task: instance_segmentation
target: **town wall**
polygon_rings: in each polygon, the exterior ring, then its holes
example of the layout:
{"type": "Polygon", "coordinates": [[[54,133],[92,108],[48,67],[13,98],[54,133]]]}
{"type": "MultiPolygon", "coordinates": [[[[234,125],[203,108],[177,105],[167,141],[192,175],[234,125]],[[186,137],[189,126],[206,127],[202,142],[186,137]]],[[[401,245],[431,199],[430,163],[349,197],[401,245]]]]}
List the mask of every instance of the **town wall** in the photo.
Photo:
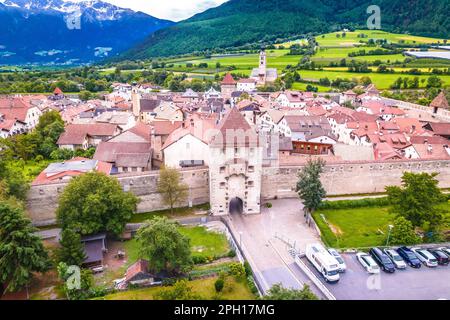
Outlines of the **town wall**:
{"type": "MultiPolygon", "coordinates": [[[[377,161],[345,162],[337,162],[326,164],[321,179],[325,189],[328,195],[335,195],[356,194],[384,192],[385,187],[391,185],[400,185],[402,176],[404,172],[424,172],[431,173],[436,172],[440,174],[437,177],[440,188],[450,188],[450,160],[440,160],[428,161],[418,160],[420,161],[389,161],[381,162],[377,161]]],[[[298,196],[295,191],[297,176],[302,167],[296,166],[282,166],[278,168],[269,167],[263,168],[262,187],[262,196],[263,200],[279,198],[290,198],[298,196]]]]}
{"type": "MultiPolygon", "coordinates": [[[[450,160],[438,160],[428,161],[418,160],[416,161],[388,161],[380,162],[376,161],[368,162],[335,162],[326,164],[322,177],[322,181],[328,195],[358,194],[383,192],[385,187],[389,185],[400,185],[401,177],[405,171],[414,172],[437,172],[441,188],[450,188],[450,160]]],[[[261,192],[262,201],[267,200],[297,197],[295,190],[297,175],[302,166],[292,166],[270,167],[263,167],[262,171],[261,192]]],[[[124,174],[116,176],[119,180],[124,190],[132,192],[141,199],[137,209],[139,213],[168,208],[162,204],[161,198],[157,191],[158,171],[153,171],[145,174],[124,174]]],[[[55,213],[59,195],[67,183],[58,183],[41,186],[32,186],[28,195],[27,207],[29,215],[35,224],[40,225],[55,222],[55,213]]],[[[193,205],[209,203],[209,176],[208,167],[182,170],[182,180],[190,186],[189,200],[180,206],[187,206],[190,200],[193,205]]]]}
{"type": "MultiPolygon", "coordinates": [[[[157,190],[157,183],[159,175],[159,171],[152,171],[147,173],[133,174],[121,174],[116,176],[121,184],[124,190],[133,192],[140,200],[137,210],[138,213],[148,212],[158,210],[167,209],[168,207],[162,203],[161,197],[157,190]]],[[[27,211],[34,224],[38,225],[42,225],[54,223],[56,218],[55,213],[58,203],[59,194],[63,191],[68,182],[33,186],[29,190],[27,202],[27,211]]],[[[189,196],[186,202],[179,205],[181,206],[187,206],[191,203],[193,205],[203,204],[209,202],[209,173],[207,167],[201,168],[182,170],[182,179],[189,187],[189,196]]]]}

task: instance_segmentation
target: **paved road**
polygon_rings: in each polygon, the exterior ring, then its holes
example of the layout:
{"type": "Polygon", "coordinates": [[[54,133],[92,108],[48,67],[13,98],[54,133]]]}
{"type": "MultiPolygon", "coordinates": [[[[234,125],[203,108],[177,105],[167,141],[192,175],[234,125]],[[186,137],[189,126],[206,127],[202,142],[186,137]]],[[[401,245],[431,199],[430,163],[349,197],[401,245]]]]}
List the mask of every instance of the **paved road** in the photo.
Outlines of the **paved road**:
{"type": "Polygon", "coordinates": [[[301,212],[301,205],[297,199],[288,199],[286,200],[277,200],[272,202],[273,206],[271,209],[263,208],[261,215],[252,215],[248,216],[238,215],[234,215],[230,216],[230,223],[235,233],[237,240],[241,242],[244,249],[256,268],[257,277],[261,278],[265,290],[269,289],[273,284],[280,283],[285,287],[298,289],[302,288],[305,283],[309,284],[316,294],[323,297],[320,291],[317,290],[294,262],[293,258],[287,253],[288,246],[284,243],[275,237],[275,233],[295,244],[297,248],[304,249],[308,243],[319,241],[319,238],[315,231],[305,225],[303,216],[301,212]]]}

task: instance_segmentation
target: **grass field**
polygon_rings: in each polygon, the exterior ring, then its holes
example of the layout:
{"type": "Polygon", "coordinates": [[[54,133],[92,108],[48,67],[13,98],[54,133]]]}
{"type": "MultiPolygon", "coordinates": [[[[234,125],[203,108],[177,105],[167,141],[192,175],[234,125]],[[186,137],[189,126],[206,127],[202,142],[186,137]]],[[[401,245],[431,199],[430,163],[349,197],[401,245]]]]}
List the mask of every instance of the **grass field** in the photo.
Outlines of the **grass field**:
{"type": "MultiPolygon", "coordinates": [[[[396,79],[400,77],[406,77],[413,78],[417,76],[397,73],[392,74],[370,73],[354,73],[343,71],[330,71],[326,70],[322,71],[314,70],[300,70],[299,72],[302,79],[309,80],[318,80],[327,77],[331,80],[339,78],[343,78],[352,79],[352,78],[359,79],[362,77],[369,77],[378,89],[389,89],[396,79]]],[[[450,85],[450,75],[445,75],[443,76],[439,76],[443,81],[445,86],[450,85]]],[[[430,75],[420,75],[418,79],[423,79],[427,80],[430,75]]],[[[424,84],[420,83],[421,88],[422,87],[426,86],[426,81],[424,84]]]]}
{"type": "MultiPolygon", "coordinates": [[[[387,238],[388,225],[393,223],[394,216],[388,212],[388,207],[369,207],[367,208],[357,208],[333,210],[319,210],[314,213],[314,218],[322,233],[322,238],[329,246],[340,248],[352,248],[378,246],[385,245],[387,238]],[[322,215],[324,216],[329,225],[323,220],[322,215]]],[[[440,208],[448,214],[450,211],[450,201],[441,205],[440,208]]]]}
{"type": "MultiPolygon", "coordinates": [[[[111,294],[101,298],[103,300],[153,300],[156,294],[167,288],[161,287],[154,287],[150,288],[132,290],[111,294]]],[[[225,291],[219,295],[220,299],[229,300],[254,300],[255,296],[251,292],[245,282],[237,282],[234,278],[230,277],[226,280],[230,283],[231,290],[223,290],[225,291]]],[[[218,297],[214,288],[214,284],[218,277],[209,278],[190,281],[189,284],[192,288],[193,293],[200,295],[203,299],[210,300],[218,297]]]]}
{"type": "MultiPolygon", "coordinates": [[[[294,83],[292,89],[302,91],[306,91],[306,89],[308,85],[308,83],[304,83],[298,82],[296,83],[294,83]]],[[[320,93],[329,92],[333,89],[332,88],[324,86],[323,86],[313,83],[314,84],[309,84],[311,85],[318,88],[318,92],[320,93]]]]}
{"type": "MultiPolygon", "coordinates": [[[[357,30],[353,32],[347,32],[345,37],[342,37],[342,32],[336,33],[331,33],[316,37],[319,47],[315,55],[310,58],[317,64],[324,67],[324,71],[299,70],[302,78],[313,82],[326,77],[332,80],[337,78],[358,79],[367,75],[379,89],[389,89],[396,79],[400,77],[415,77],[415,75],[407,74],[411,68],[419,68],[423,72],[428,73],[433,68],[450,68],[450,61],[443,59],[415,59],[405,65],[406,56],[402,54],[384,55],[373,55],[349,57],[349,53],[358,51],[363,49],[367,51],[381,48],[374,46],[367,46],[368,39],[385,39],[391,42],[415,45],[420,44],[443,43],[445,40],[402,34],[396,34],[378,30],[357,30]],[[359,73],[348,72],[346,68],[331,68],[327,66],[331,63],[339,63],[342,59],[372,63],[377,60],[394,68],[395,74],[359,73]],[[359,34],[365,34],[368,38],[359,38],[359,34]]],[[[185,74],[192,79],[213,80],[216,74],[223,75],[231,69],[233,73],[249,76],[252,69],[258,67],[259,53],[245,53],[214,55],[209,58],[194,56],[189,56],[160,60],[166,62],[166,69],[177,74],[185,74]],[[206,63],[207,67],[199,67],[199,63],[206,63]],[[221,63],[218,68],[216,63],[221,63]]],[[[288,55],[289,51],[288,47],[293,44],[304,43],[305,41],[301,39],[281,44],[286,48],[267,50],[267,62],[268,68],[277,68],[280,76],[288,65],[295,66],[302,60],[303,56],[299,55],[288,55]]],[[[307,85],[303,83],[295,83],[294,89],[305,90],[307,85]]],[[[450,85],[450,76],[439,76],[444,82],[444,86],[450,85]]],[[[143,70],[127,70],[121,72],[138,74],[143,70]]],[[[114,68],[102,69],[103,73],[114,73],[114,68]]],[[[318,86],[320,92],[328,92],[330,88],[318,86]]],[[[425,74],[418,77],[426,80],[430,75],[425,74]]],[[[374,71],[378,67],[369,67],[374,71]]],[[[421,88],[426,85],[421,83],[421,88]]]]}
{"type": "Polygon", "coordinates": [[[370,39],[385,39],[389,41],[389,42],[398,43],[402,41],[406,44],[424,44],[437,43],[438,41],[443,42],[443,39],[439,39],[435,38],[425,37],[402,34],[389,33],[384,31],[378,30],[357,30],[353,32],[346,32],[346,37],[336,37],[336,34],[342,34],[342,32],[329,33],[322,36],[316,37],[318,44],[325,47],[328,46],[334,47],[335,46],[343,47],[347,46],[358,45],[360,40],[366,42],[370,39]],[[358,38],[358,34],[364,34],[368,36],[367,38],[358,38]]]}

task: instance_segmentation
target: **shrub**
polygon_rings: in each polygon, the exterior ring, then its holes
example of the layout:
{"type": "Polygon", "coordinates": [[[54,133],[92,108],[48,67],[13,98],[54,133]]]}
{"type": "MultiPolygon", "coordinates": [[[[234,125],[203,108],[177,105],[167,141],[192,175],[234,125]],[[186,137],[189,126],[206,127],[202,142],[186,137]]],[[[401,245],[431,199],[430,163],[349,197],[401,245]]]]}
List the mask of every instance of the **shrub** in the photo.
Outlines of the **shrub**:
{"type": "Polygon", "coordinates": [[[192,259],[194,264],[204,264],[208,262],[208,261],[207,257],[203,256],[193,256],[192,259]]]}
{"type": "Polygon", "coordinates": [[[215,284],[215,288],[216,292],[221,292],[223,290],[224,286],[224,280],[221,278],[220,278],[216,280],[214,286],[215,284]]]}
{"type": "Polygon", "coordinates": [[[246,273],[244,267],[241,263],[234,263],[230,264],[230,274],[234,276],[237,280],[243,279],[246,275],[246,273]]]}
{"type": "Polygon", "coordinates": [[[250,265],[248,261],[245,261],[244,264],[244,269],[247,277],[252,276],[253,273],[250,265]]]}
{"type": "Polygon", "coordinates": [[[248,276],[247,279],[247,283],[252,293],[256,295],[257,293],[258,295],[258,289],[256,285],[253,277],[252,276],[248,276]]]}
{"type": "Polygon", "coordinates": [[[232,258],[236,256],[236,254],[235,250],[231,250],[227,253],[227,257],[228,257],[232,258]]]}
{"type": "Polygon", "coordinates": [[[272,203],[269,202],[265,204],[266,208],[272,208],[272,203]]]}

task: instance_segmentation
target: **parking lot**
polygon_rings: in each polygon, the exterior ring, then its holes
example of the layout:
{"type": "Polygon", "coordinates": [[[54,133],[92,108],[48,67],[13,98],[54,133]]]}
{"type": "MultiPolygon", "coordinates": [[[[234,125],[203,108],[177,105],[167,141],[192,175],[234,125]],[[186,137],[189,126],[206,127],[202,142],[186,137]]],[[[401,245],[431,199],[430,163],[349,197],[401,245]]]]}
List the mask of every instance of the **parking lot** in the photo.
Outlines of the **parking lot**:
{"type": "Polygon", "coordinates": [[[303,260],[338,300],[427,300],[450,299],[450,266],[439,266],[435,268],[429,268],[423,265],[420,269],[415,269],[408,266],[406,270],[396,270],[394,274],[389,274],[382,271],[379,275],[369,275],[358,261],[355,254],[342,254],[347,266],[347,271],[341,275],[340,281],[335,284],[327,284],[320,275],[310,263],[304,257],[303,260]]]}

